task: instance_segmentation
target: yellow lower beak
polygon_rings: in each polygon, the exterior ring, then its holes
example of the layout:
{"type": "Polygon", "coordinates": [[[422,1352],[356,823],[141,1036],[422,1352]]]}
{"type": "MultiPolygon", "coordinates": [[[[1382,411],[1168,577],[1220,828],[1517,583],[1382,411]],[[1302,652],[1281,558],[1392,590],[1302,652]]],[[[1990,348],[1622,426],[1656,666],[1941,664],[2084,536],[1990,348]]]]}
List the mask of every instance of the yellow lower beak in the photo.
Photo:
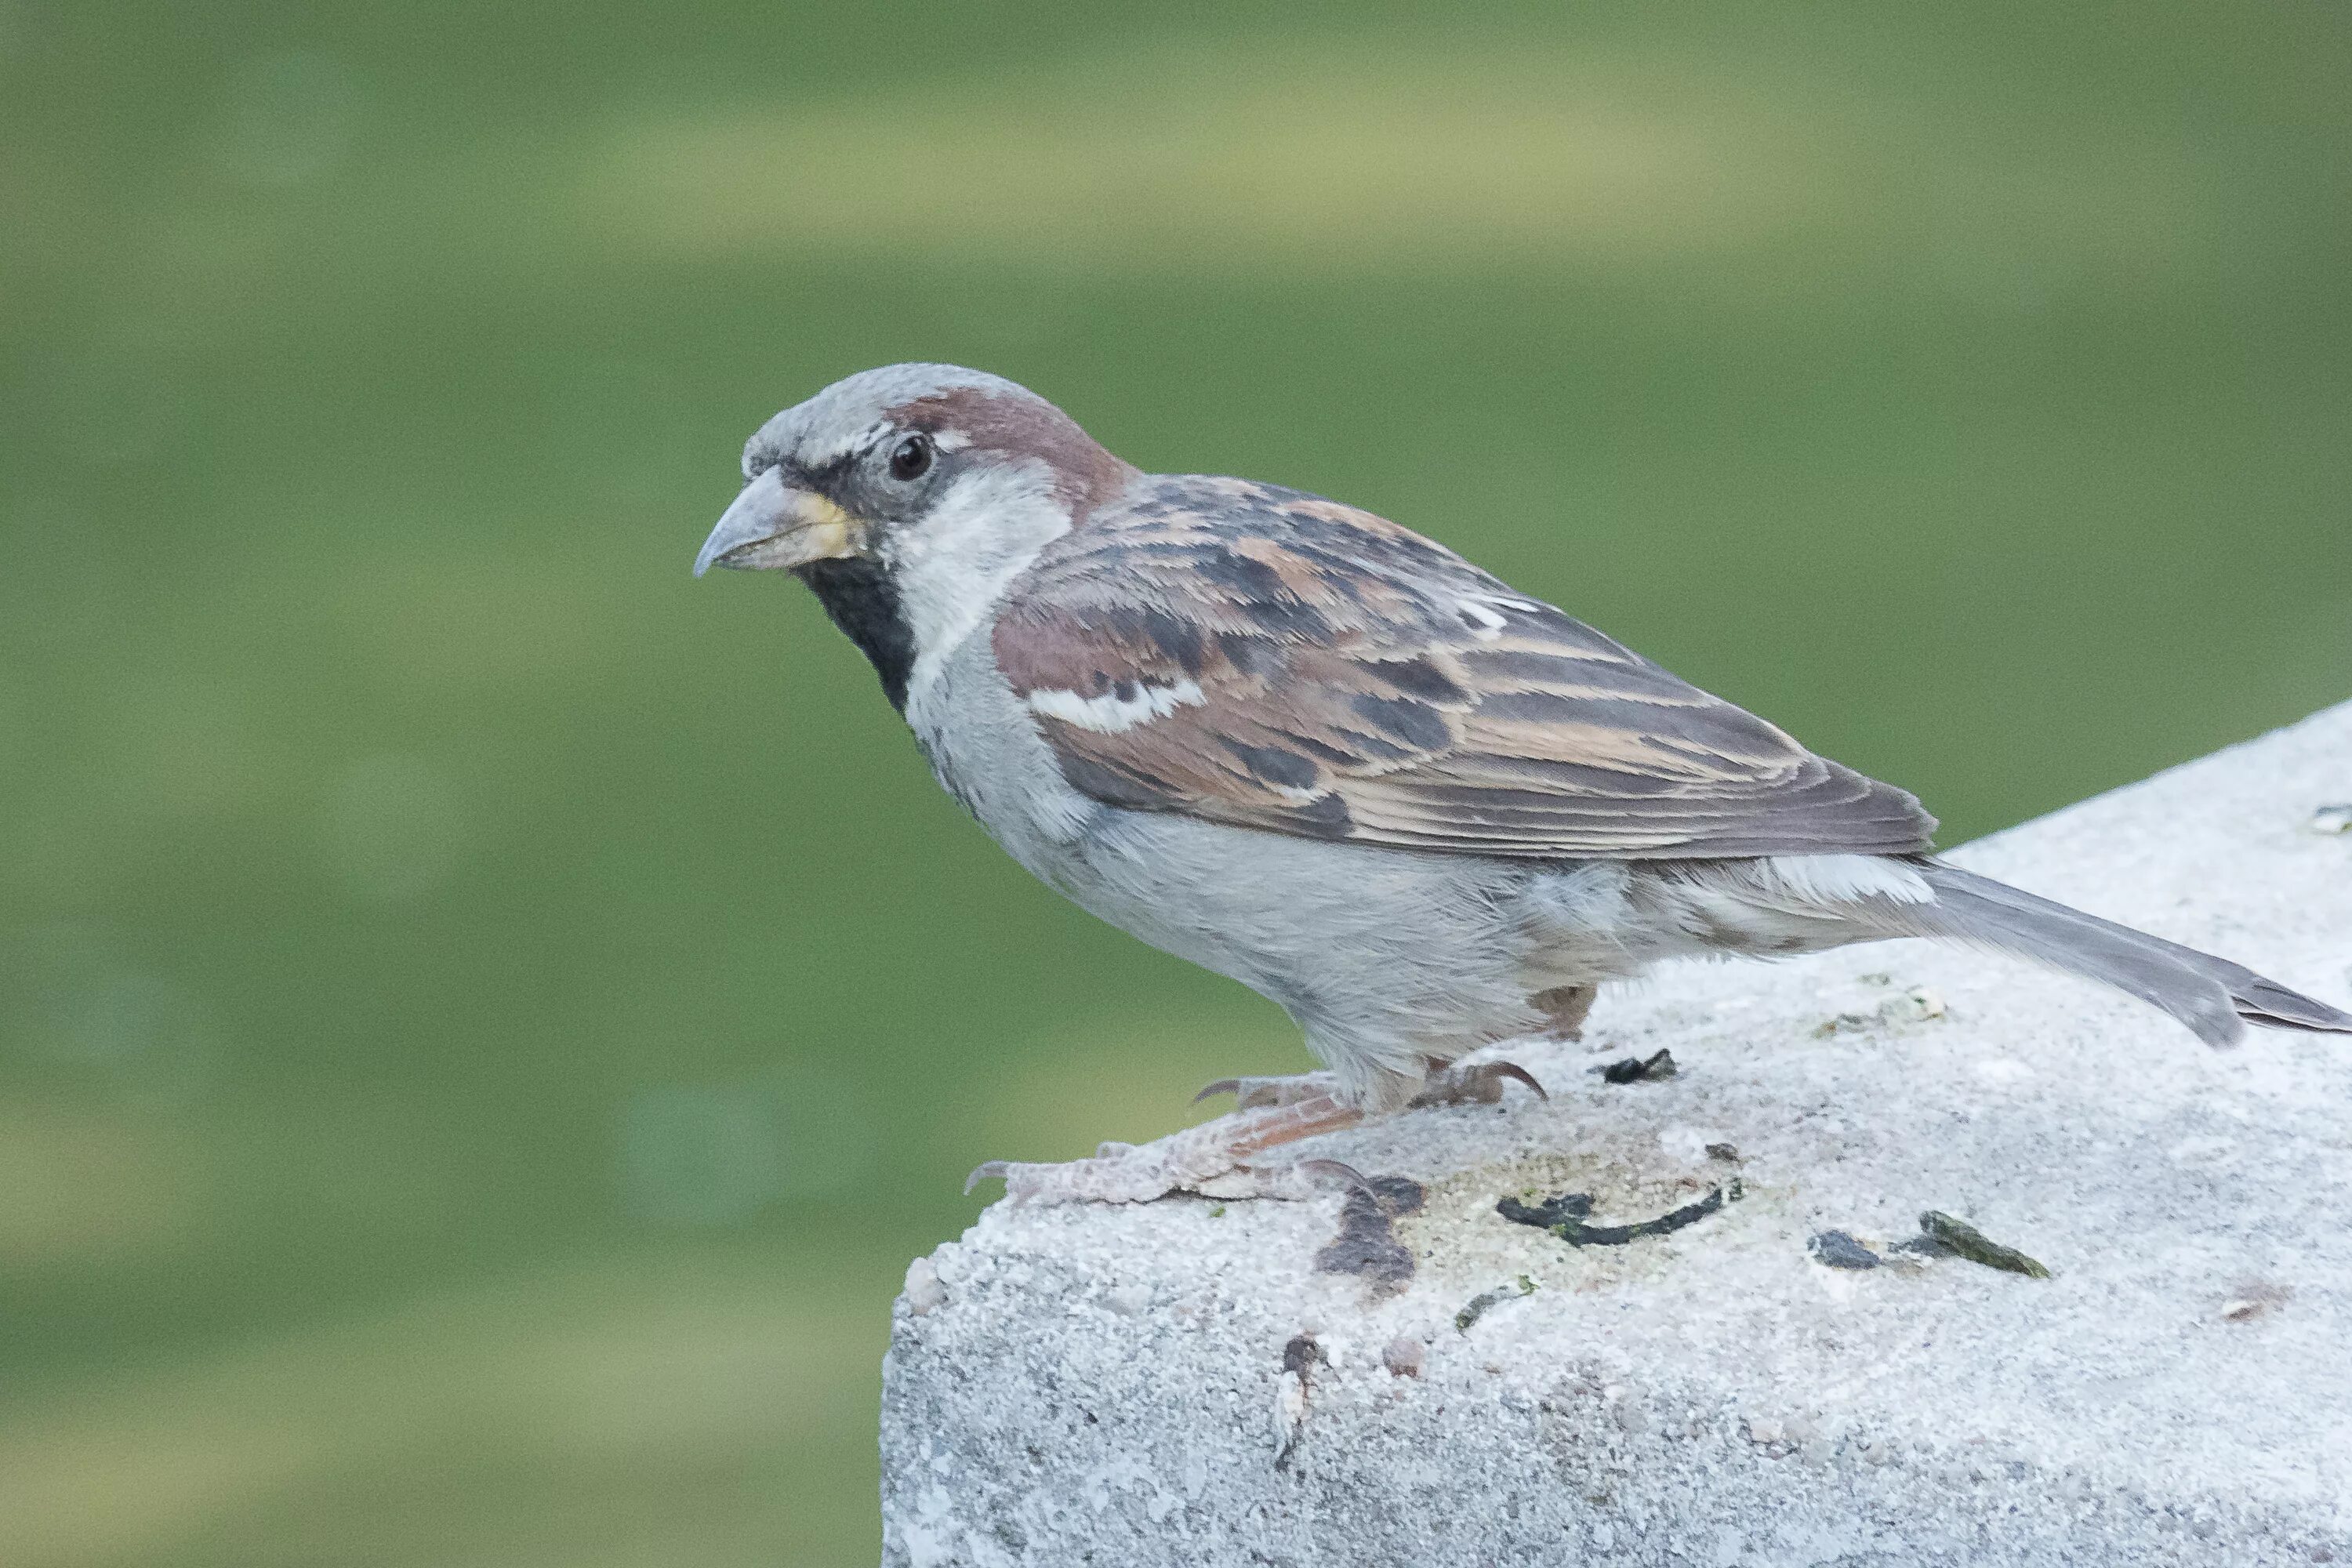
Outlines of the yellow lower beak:
{"type": "Polygon", "coordinates": [[[780,468],[771,467],[750,482],[725,512],[701,548],[693,570],[698,578],[714,565],[733,569],[767,570],[789,569],[821,560],[855,555],[862,530],[856,520],[832,500],[812,491],[785,485],[780,468]]]}

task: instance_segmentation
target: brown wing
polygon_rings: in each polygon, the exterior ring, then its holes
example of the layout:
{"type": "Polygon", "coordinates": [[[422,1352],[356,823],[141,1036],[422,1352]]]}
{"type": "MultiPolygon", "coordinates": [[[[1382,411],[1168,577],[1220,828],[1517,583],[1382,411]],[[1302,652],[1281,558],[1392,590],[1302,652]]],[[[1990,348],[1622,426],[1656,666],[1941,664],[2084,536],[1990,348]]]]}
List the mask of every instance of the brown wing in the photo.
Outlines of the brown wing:
{"type": "Polygon", "coordinates": [[[1775,727],[1688,684],[1552,607],[1527,598],[1433,542],[1370,514],[1297,492],[1235,480],[1184,478],[1147,480],[1131,500],[1055,542],[1014,585],[992,637],[997,658],[1076,789],[1105,802],[1298,835],[1529,858],[1925,851],[1935,824],[1910,795],[1812,754],[1775,727]]]}

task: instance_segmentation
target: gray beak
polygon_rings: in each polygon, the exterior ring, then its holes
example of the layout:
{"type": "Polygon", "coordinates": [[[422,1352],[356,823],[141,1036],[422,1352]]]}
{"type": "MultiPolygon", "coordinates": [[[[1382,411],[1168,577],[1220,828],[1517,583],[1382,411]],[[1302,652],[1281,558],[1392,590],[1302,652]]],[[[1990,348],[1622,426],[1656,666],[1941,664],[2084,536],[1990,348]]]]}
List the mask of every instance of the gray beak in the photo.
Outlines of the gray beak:
{"type": "Polygon", "coordinates": [[[780,468],[771,467],[751,481],[730,506],[706,541],[694,564],[695,576],[700,577],[713,565],[734,569],[767,570],[788,569],[820,560],[854,555],[862,531],[856,521],[834,502],[814,492],[785,485],[780,468]]]}

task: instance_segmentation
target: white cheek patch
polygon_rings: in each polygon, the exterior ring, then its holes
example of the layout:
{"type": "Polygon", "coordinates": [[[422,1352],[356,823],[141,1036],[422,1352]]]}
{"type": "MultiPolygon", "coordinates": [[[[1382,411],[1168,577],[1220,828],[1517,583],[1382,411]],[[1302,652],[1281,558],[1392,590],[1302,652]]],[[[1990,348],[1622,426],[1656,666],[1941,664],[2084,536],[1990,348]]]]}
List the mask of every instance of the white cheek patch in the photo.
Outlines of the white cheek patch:
{"type": "Polygon", "coordinates": [[[1072,527],[1068,510],[1053,496],[1050,472],[1034,461],[984,468],[956,479],[918,523],[885,536],[886,564],[893,571],[917,654],[908,689],[918,692],[930,684],[948,658],[982,626],[1013,579],[1030,564],[1045,544],[1072,527]]]}
{"type": "Polygon", "coordinates": [[[1904,904],[1934,903],[1934,891],[1916,869],[1896,860],[1874,855],[1835,854],[1771,857],[1762,864],[1785,889],[1815,905],[1832,907],[1873,897],[1904,904]]]}
{"type": "Polygon", "coordinates": [[[1169,715],[1181,707],[1202,704],[1206,699],[1198,682],[1186,679],[1172,686],[1133,684],[1127,687],[1135,694],[1124,697],[1117,691],[1091,697],[1068,689],[1042,689],[1030,693],[1025,701],[1032,711],[1098,733],[1118,734],[1169,715]]]}

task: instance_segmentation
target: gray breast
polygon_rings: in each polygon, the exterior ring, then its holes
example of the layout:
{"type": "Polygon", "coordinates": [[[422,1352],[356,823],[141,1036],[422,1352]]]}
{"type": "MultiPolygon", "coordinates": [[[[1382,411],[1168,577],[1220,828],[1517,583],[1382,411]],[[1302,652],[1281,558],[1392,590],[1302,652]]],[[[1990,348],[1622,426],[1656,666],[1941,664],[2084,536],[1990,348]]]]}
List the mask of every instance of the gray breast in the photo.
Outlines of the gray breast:
{"type": "Polygon", "coordinates": [[[940,781],[1020,864],[1092,913],[1160,949],[1245,984],[1292,1012],[1318,1054],[1346,1073],[1350,1060],[1405,1061],[1424,1047],[1448,1056],[1486,1037],[1531,1026],[1518,920],[1510,911],[1533,868],[1477,857],[1421,853],[1314,840],[1100,804],[1071,788],[982,637],[972,637],[911,693],[907,715],[940,781]]]}
{"type": "Polygon", "coordinates": [[[1071,789],[1032,719],[996,665],[985,633],[970,636],[931,672],[919,668],[905,714],[937,778],[1024,867],[1058,887],[1057,870],[1082,840],[1099,829],[1107,808],[1071,789]]]}

